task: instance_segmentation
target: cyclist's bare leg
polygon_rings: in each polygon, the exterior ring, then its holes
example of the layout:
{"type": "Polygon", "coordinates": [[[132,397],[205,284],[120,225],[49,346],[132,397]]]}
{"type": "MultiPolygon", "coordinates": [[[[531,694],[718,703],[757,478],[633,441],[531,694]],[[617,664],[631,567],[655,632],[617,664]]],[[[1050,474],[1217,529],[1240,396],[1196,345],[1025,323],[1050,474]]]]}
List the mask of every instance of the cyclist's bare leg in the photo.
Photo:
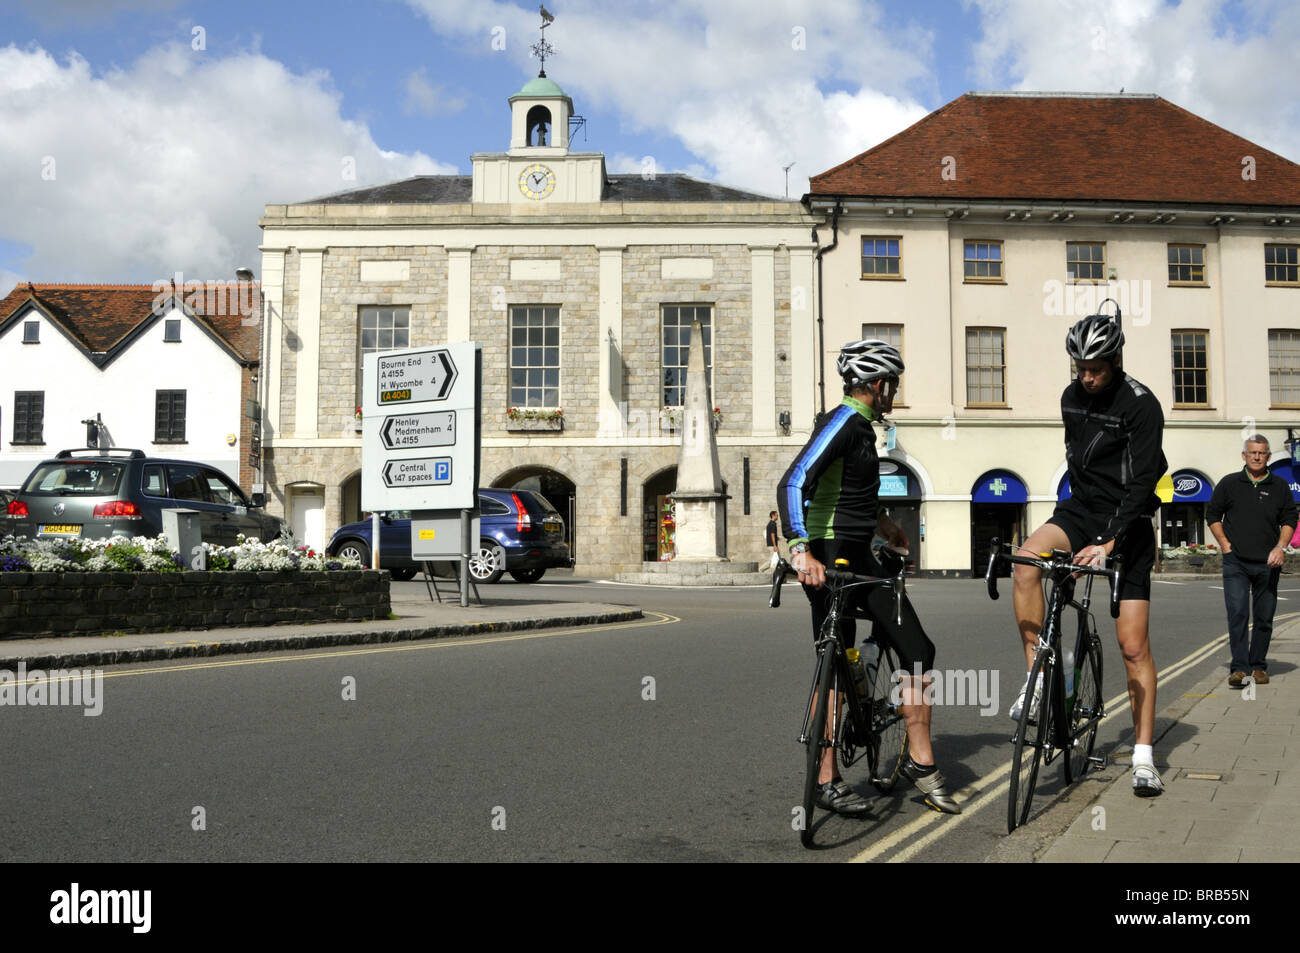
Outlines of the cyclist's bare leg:
{"type": "Polygon", "coordinates": [[[900,710],[904,718],[910,755],[917,764],[926,765],[934,764],[930,730],[932,711],[932,705],[925,703],[923,689],[929,680],[918,679],[913,676],[902,676],[901,690],[902,690],[900,710]]]}
{"type": "MultiPolygon", "coordinates": [[[[835,762],[835,747],[828,747],[823,751],[818,780],[820,785],[835,780],[837,773],[835,762]]],[[[828,711],[824,736],[828,741],[833,739],[833,727],[838,717],[845,717],[845,711],[842,693],[837,693],[835,698],[836,706],[828,711]]],[[[832,696],[828,692],[828,699],[832,696]]]]}
{"type": "Polygon", "coordinates": [[[1157,675],[1149,644],[1149,620],[1150,602],[1145,600],[1122,600],[1120,604],[1120,615],[1117,621],[1117,636],[1125,664],[1130,701],[1137,744],[1152,745],[1155,718],[1157,675]]]}
{"type": "MultiPolygon", "coordinates": [[[[1035,566],[1016,564],[1013,568],[1013,606],[1024,649],[1027,672],[1032,667],[1045,612],[1045,607],[1041,582],[1041,571],[1035,566]]],[[[1054,549],[1070,551],[1069,538],[1062,528],[1052,523],[1044,523],[1021,544],[1020,554],[1025,555],[1046,552],[1054,549]]]]}

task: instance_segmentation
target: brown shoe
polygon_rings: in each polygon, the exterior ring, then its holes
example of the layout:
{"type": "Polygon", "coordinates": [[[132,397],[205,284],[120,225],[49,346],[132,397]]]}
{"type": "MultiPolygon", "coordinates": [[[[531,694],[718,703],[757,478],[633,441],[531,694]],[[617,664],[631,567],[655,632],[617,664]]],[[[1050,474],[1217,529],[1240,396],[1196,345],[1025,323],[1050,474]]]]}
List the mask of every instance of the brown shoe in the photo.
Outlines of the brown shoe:
{"type": "Polygon", "coordinates": [[[1245,679],[1248,677],[1246,672],[1242,671],[1233,671],[1229,677],[1228,682],[1229,687],[1235,689],[1240,689],[1244,687],[1245,679]]]}
{"type": "Polygon", "coordinates": [[[1259,685],[1268,684],[1269,682],[1269,677],[1266,671],[1262,670],[1254,670],[1251,676],[1255,684],[1259,685]]]}

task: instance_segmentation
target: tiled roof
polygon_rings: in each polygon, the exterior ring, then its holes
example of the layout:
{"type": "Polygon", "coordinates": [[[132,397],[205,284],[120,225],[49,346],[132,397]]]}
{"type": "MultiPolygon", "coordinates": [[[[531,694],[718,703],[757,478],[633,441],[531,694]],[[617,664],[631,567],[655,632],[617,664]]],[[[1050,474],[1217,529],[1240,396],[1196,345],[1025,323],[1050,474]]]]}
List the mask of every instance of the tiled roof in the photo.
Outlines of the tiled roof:
{"type": "Polygon", "coordinates": [[[698,179],[682,174],[658,174],[653,177],[647,177],[640,174],[617,174],[608,176],[603,200],[610,201],[654,202],[765,202],[782,201],[781,198],[742,190],[698,179]]]}
{"type": "Polygon", "coordinates": [[[1063,93],[967,93],[871,149],[811,179],[809,195],[950,200],[1032,200],[1246,206],[1300,206],[1300,166],[1154,95],[1063,93]],[[1252,170],[1245,157],[1253,157],[1253,178],[1242,174],[1252,170]]]}
{"type": "Polygon", "coordinates": [[[406,179],[375,186],[341,192],[294,204],[356,204],[360,205],[379,204],[468,204],[472,197],[472,175],[421,175],[406,179]]]}
{"type": "MultiPolygon", "coordinates": [[[[684,174],[672,173],[646,177],[639,174],[617,174],[608,176],[602,201],[661,202],[773,202],[781,199],[700,180],[684,174]]],[[[362,205],[385,204],[469,204],[472,200],[472,177],[463,175],[423,175],[377,186],[337,193],[297,204],[353,204],[362,205]]]]}
{"type": "MultiPolygon", "coordinates": [[[[161,292],[149,285],[74,284],[23,283],[15,287],[0,303],[0,325],[4,324],[29,300],[33,299],[88,352],[102,354],[110,351],[139,326],[153,316],[154,303],[162,295],[170,298],[170,289],[161,292]]],[[[182,298],[197,318],[245,360],[257,360],[260,343],[258,316],[261,309],[259,283],[208,282],[202,295],[194,288],[182,292],[182,298]]]]}

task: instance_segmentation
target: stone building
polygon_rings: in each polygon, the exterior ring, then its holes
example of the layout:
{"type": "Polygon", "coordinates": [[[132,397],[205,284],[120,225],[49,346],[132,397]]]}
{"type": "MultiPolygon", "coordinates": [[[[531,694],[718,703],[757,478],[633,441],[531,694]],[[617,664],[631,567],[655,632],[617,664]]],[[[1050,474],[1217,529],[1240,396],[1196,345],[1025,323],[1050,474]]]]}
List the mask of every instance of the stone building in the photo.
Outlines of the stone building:
{"type": "Polygon", "coordinates": [[[888,337],[900,345],[908,368],[895,414],[898,428],[883,492],[894,495],[899,520],[912,528],[923,570],[982,571],[989,537],[1018,538],[1044,521],[1067,487],[1060,395],[1074,374],[1063,345],[1069,326],[1111,297],[1123,310],[1124,369],[1157,395],[1165,412],[1164,450],[1173,479],[1155,526],[1165,545],[1209,541],[1203,510],[1214,482],[1241,466],[1241,439],[1257,430],[1272,440],[1273,466],[1300,492],[1286,444],[1300,416],[1300,166],[1151,94],[970,93],[875,147],[813,178],[805,200],[818,219],[830,216],[835,248],[822,257],[826,360],[841,341],[865,335],[888,337]]]}
{"type": "Polygon", "coordinates": [[[678,439],[673,428],[680,407],[691,323],[699,319],[705,332],[722,472],[727,488],[726,535],[730,557],[758,559],[777,480],[810,429],[813,415],[815,221],[805,206],[673,174],[607,174],[603,154],[572,150],[573,102],[556,83],[539,76],[509,99],[510,137],[507,151],[472,156],[473,175],[423,176],[289,205],[267,205],[262,221],[262,284],[267,303],[263,476],[268,492],[296,526],[332,528],[360,517],[361,439],[356,419],[362,353],[473,340],[483,346],[482,485],[540,489],[563,514],[580,572],[603,575],[672,555],[663,498],[674,486],[678,439]]]}

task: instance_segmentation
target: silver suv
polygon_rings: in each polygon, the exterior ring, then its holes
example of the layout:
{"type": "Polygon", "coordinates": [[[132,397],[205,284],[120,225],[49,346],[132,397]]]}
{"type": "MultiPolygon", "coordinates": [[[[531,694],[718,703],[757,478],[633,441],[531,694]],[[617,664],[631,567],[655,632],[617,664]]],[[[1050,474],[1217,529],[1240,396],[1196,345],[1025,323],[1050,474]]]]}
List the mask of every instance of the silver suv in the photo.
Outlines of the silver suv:
{"type": "Polygon", "coordinates": [[[151,457],[139,450],[117,448],[66,450],[37,465],[7,507],[0,531],[31,538],[90,538],[157,536],[163,532],[162,511],[169,508],[184,508],[199,511],[202,541],[225,546],[235,546],[237,535],[269,541],[280,536],[286,524],[263,511],[265,497],[254,493],[251,499],[222,470],[192,461],[151,457]]]}

